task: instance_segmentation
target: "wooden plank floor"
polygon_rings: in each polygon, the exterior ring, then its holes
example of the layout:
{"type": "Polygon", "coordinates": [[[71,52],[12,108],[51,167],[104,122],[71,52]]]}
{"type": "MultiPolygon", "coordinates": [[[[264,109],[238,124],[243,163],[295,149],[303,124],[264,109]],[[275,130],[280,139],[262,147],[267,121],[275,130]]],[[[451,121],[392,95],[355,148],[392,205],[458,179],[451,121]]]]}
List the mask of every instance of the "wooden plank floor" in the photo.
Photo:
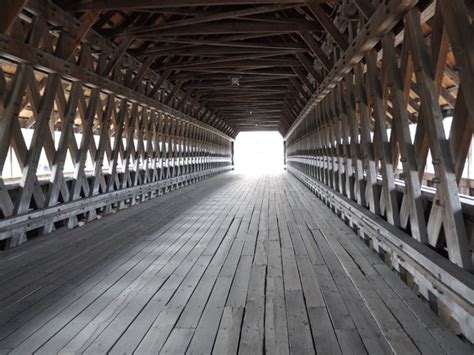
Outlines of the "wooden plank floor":
{"type": "Polygon", "coordinates": [[[88,354],[154,354],[159,353],[220,354],[297,353],[345,354],[384,353],[415,354],[472,353],[472,349],[441,324],[435,316],[362,241],[298,181],[287,173],[270,176],[250,177],[229,173],[171,193],[74,230],[61,230],[1,254],[0,267],[0,352],[19,354],[83,353],[88,354]]]}

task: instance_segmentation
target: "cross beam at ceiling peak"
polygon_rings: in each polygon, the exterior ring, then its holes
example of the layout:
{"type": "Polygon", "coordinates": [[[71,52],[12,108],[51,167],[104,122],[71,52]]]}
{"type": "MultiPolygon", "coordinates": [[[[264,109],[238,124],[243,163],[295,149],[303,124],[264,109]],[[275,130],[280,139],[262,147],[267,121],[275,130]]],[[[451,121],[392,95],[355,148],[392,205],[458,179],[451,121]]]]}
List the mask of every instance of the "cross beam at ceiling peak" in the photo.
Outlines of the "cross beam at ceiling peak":
{"type": "MultiPolygon", "coordinates": [[[[71,10],[78,11],[90,10],[94,9],[99,10],[122,9],[148,9],[171,8],[198,6],[221,6],[268,4],[287,4],[304,5],[305,1],[303,0],[259,0],[255,1],[245,0],[162,0],[158,1],[154,0],[139,0],[135,1],[123,0],[80,0],[75,2],[63,1],[63,6],[71,10]]],[[[327,2],[322,0],[320,2],[327,2]]]]}

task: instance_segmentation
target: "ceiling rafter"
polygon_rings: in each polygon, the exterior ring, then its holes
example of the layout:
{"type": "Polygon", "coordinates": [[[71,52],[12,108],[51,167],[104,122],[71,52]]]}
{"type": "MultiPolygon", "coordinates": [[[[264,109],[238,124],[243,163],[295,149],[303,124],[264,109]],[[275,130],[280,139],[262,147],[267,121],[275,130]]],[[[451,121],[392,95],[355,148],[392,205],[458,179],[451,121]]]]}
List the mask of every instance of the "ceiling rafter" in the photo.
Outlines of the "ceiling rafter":
{"type": "MultiPolygon", "coordinates": [[[[117,75],[115,68],[119,66],[123,54],[132,55],[143,63],[135,72],[129,84],[133,88],[147,86],[147,91],[155,99],[194,114],[201,119],[222,126],[219,120],[230,122],[227,118],[247,115],[250,107],[280,115],[281,121],[275,128],[285,133],[305,111],[306,103],[317,95],[346,57],[354,40],[378,12],[377,1],[361,0],[342,1],[330,0],[165,0],[161,1],[149,0],[80,0],[76,1],[52,0],[77,16],[85,25],[84,33],[91,27],[114,42],[116,47],[101,71],[106,76],[117,75]],[[155,81],[144,79],[148,69],[160,73],[160,78],[155,81]]],[[[440,87],[440,99],[445,107],[453,109],[459,87],[458,74],[448,62],[443,78],[451,84],[440,87]]],[[[416,121],[420,106],[419,102],[420,92],[412,79],[407,92],[407,105],[410,119],[416,121]]],[[[425,24],[426,36],[430,36],[431,23],[426,22],[433,16],[434,9],[427,8],[422,11],[421,22],[425,24]]],[[[391,125],[393,106],[389,99],[385,101],[387,123],[391,125]]],[[[399,56],[403,35],[402,31],[395,37],[395,51],[399,56]]],[[[80,40],[85,39],[87,35],[81,35],[80,40]]]]}

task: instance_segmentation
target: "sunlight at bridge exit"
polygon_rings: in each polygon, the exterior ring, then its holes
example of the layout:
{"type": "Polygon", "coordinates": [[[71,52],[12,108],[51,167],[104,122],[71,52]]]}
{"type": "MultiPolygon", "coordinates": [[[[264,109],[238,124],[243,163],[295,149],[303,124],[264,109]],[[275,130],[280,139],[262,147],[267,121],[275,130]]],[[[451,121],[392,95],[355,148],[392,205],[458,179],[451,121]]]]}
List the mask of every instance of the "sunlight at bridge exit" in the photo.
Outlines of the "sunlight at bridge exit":
{"type": "Polygon", "coordinates": [[[257,132],[241,132],[237,137],[235,143],[235,171],[249,174],[258,174],[279,172],[283,171],[283,138],[279,132],[274,132],[261,131],[257,132]]]}

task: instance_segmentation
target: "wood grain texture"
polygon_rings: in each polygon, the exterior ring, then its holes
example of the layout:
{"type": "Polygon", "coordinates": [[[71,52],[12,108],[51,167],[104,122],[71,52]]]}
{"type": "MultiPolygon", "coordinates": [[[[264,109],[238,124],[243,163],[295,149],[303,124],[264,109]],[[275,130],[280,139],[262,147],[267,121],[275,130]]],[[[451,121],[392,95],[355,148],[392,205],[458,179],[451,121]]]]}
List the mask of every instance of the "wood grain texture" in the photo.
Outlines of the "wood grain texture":
{"type": "Polygon", "coordinates": [[[384,353],[392,351],[396,353],[469,353],[471,349],[448,330],[392,271],[315,196],[290,174],[245,177],[234,173],[228,173],[143,203],[132,209],[123,210],[104,220],[92,222],[78,229],[56,231],[47,239],[40,239],[3,253],[0,260],[0,312],[1,350],[15,354],[97,353],[187,353],[191,354],[224,353],[384,353]]]}

